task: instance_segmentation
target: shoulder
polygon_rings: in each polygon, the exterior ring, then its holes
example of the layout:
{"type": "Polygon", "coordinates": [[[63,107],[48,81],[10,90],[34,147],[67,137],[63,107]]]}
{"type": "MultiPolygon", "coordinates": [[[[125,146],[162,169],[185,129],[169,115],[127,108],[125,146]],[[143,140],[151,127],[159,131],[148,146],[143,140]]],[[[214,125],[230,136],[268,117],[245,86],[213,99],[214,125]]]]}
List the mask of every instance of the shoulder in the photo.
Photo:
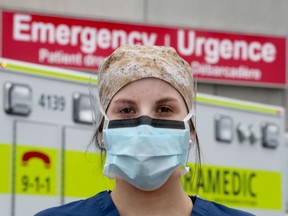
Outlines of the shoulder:
{"type": "Polygon", "coordinates": [[[84,200],[75,201],[64,205],[47,209],[40,212],[35,215],[36,216],[83,216],[102,215],[108,215],[112,212],[117,212],[116,207],[115,207],[108,191],[104,191],[99,193],[94,196],[84,200]]]}
{"type": "Polygon", "coordinates": [[[236,209],[230,208],[226,206],[213,202],[205,200],[199,197],[196,197],[193,209],[193,216],[232,216],[230,215],[237,216],[253,216],[253,214],[243,211],[236,209]]]}

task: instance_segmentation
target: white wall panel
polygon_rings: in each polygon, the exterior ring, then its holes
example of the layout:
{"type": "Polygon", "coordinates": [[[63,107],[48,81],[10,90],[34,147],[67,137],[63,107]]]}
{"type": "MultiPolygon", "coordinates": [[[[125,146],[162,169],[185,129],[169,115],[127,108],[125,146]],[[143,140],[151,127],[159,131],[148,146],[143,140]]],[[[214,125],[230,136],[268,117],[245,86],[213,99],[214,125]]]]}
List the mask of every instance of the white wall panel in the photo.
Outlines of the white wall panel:
{"type": "Polygon", "coordinates": [[[284,93],[282,89],[258,88],[259,87],[254,88],[252,87],[238,86],[219,85],[215,86],[215,94],[227,97],[248,100],[254,102],[265,103],[263,104],[278,105],[283,104],[283,101],[284,93]]]}

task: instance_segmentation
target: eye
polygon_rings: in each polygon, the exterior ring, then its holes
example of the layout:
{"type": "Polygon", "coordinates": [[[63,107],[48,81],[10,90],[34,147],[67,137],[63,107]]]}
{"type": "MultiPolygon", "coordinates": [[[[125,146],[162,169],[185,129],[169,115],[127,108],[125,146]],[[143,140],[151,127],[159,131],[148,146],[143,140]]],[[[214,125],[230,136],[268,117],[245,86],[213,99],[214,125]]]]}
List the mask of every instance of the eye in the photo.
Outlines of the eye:
{"type": "Polygon", "coordinates": [[[120,112],[122,114],[132,114],[136,112],[131,108],[129,107],[125,108],[120,109],[119,113],[120,112]]]}
{"type": "Polygon", "coordinates": [[[157,111],[159,113],[163,113],[172,112],[173,111],[170,107],[164,106],[163,107],[159,107],[157,111]]]}

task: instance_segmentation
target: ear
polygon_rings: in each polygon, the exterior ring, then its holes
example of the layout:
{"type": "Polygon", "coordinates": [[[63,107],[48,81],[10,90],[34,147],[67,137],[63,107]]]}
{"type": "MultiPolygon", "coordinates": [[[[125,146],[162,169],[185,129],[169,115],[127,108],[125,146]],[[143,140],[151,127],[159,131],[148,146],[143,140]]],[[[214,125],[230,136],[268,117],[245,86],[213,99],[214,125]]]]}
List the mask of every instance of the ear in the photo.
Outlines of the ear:
{"type": "Polygon", "coordinates": [[[102,130],[100,131],[98,131],[97,138],[99,145],[101,148],[104,148],[103,143],[103,135],[102,130]]]}
{"type": "Polygon", "coordinates": [[[196,132],[194,131],[190,131],[190,139],[192,142],[193,144],[193,142],[196,138],[196,132]]]}
{"type": "Polygon", "coordinates": [[[194,141],[196,138],[196,132],[195,127],[191,119],[189,123],[190,129],[190,140],[194,141]]]}

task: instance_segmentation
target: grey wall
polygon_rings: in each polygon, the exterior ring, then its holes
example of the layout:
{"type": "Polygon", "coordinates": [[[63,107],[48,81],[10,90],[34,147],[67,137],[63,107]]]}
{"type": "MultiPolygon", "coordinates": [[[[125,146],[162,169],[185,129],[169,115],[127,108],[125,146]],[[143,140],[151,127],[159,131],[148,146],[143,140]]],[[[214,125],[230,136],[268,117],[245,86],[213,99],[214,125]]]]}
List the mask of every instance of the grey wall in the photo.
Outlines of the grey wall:
{"type": "MultiPolygon", "coordinates": [[[[288,0],[189,0],[84,0],[80,1],[76,0],[27,0],[23,1],[15,0],[0,0],[0,7],[4,8],[44,12],[52,14],[63,14],[71,16],[90,17],[112,20],[126,21],[166,25],[171,26],[182,26],[212,30],[222,30],[232,32],[262,34],[277,35],[284,36],[288,35],[288,0]]],[[[200,92],[265,103],[275,105],[288,106],[287,97],[288,93],[287,90],[280,89],[266,88],[209,84],[204,84],[198,83],[198,89],[200,92]]],[[[285,122],[288,126],[288,117],[285,122]]]]}
{"type": "Polygon", "coordinates": [[[205,0],[156,0],[158,1],[148,0],[148,22],[159,22],[176,25],[181,25],[212,29],[224,30],[242,32],[261,33],[265,33],[277,35],[287,35],[288,31],[288,24],[287,26],[288,15],[287,11],[288,7],[288,0],[205,0]]]}
{"type": "Polygon", "coordinates": [[[115,0],[55,0],[27,0],[23,1],[15,0],[0,0],[0,5],[1,7],[33,11],[50,13],[51,14],[61,14],[85,17],[93,17],[106,19],[117,20],[133,21],[138,22],[142,22],[144,18],[144,9],[143,11],[145,0],[123,0],[119,1],[115,0]]]}

